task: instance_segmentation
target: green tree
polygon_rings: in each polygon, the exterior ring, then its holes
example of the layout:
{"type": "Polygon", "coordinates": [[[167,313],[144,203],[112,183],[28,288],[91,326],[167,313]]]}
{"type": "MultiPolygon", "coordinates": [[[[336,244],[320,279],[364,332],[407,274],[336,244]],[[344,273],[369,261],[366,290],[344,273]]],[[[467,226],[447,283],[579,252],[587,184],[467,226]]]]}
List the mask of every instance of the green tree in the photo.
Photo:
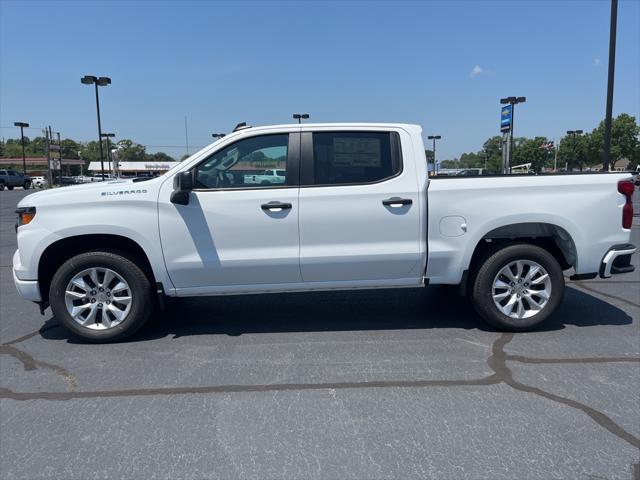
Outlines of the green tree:
{"type": "Polygon", "coordinates": [[[39,136],[30,141],[28,146],[25,148],[25,152],[26,156],[31,157],[42,157],[46,156],[47,150],[47,142],[45,137],[39,136]]]}
{"type": "MultiPolygon", "coordinates": [[[[5,145],[4,158],[22,158],[22,146],[20,138],[14,139],[6,139],[5,145]]],[[[25,136],[24,138],[25,150],[25,156],[29,156],[29,145],[30,141],[29,137],[25,136]]]]}
{"type": "Polygon", "coordinates": [[[486,167],[489,172],[496,173],[500,173],[502,170],[502,136],[493,136],[485,141],[481,150],[482,164],[482,168],[484,168],[486,159],[486,167]]]}
{"type": "Polygon", "coordinates": [[[548,166],[549,159],[549,155],[547,151],[544,147],[548,142],[547,137],[536,137],[533,139],[524,139],[514,152],[512,165],[517,165],[531,163],[531,170],[537,173],[542,172],[543,168],[548,166]]]}
{"type": "Polygon", "coordinates": [[[4,153],[4,158],[21,158],[22,154],[22,151],[20,143],[11,142],[9,138],[5,144],[4,153]]]}
{"type": "Polygon", "coordinates": [[[100,154],[99,145],[97,141],[91,141],[80,144],[79,155],[85,162],[88,167],[88,162],[95,161],[100,161],[100,154]]]}
{"type": "Polygon", "coordinates": [[[591,140],[589,135],[567,135],[561,139],[558,148],[558,159],[560,168],[566,167],[569,172],[577,168],[582,169],[590,163],[588,160],[589,147],[591,140]]]}
{"type": "Polygon", "coordinates": [[[471,153],[463,153],[460,157],[458,161],[458,168],[472,168],[476,167],[480,168],[483,164],[483,159],[479,153],[469,152],[471,153]]]}
{"type": "Polygon", "coordinates": [[[62,157],[68,159],[79,159],[79,153],[81,149],[81,145],[73,140],[69,139],[65,139],[61,141],[61,149],[62,157]]]}
{"type": "Polygon", "coordinates": [[[157,152],[155,153],[146,155],[146,161],[161,162],[170,162],[175,161],[175,159],[167,154],[163,152],[157,152]]]}
{"type": "MultiPolygon", "coordinates": [[[[628,159],[633,163],[637,164],[640,160],[640,130],[635,117],[625,113],[623,113],[612,120],[611,143],[611,168],[615,167],[615,163],[622,159],[628,159]]],[[[590,134],[586,153],[588,164],[593,165],[602,163],[604,148],[604,120],[590,134]]]]}
{"type": "Polygon", "coordinates": [[[116,147],[118,150],[118,157],[119,161],[145,161],[147,158],[146,154],[146,150],[144,146],[136,143],[129,139],[124,139],[117,142],[116,147]]]}
{"type": "Polygon", "coordinates": [[[440,162],[440,168],[450,169],[454,169],[458,168],[457,159],[448,159],[440,162]]]}

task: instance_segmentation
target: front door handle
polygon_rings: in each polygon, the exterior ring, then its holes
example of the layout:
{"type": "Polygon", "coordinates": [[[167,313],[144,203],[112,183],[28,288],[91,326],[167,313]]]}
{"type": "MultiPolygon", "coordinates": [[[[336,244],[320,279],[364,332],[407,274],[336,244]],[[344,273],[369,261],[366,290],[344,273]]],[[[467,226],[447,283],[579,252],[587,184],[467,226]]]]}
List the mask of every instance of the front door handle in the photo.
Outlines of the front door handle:
{"type": "Polygon", "coordinates": [[[399,208],[399,207],[412,204],[412,200],[410,199],[405,199],[398,197],[393,197],[382,201],[383,206],[389,206],[393,208],[399,208]]]}
{"type": "Polygon", "coordinates": [[[261,205],[261,208],[266,211],[267,210],[273,212],[279,212],[283,210],[287,210],[292,208],[292,204],[290,203],[284,203],[277,201],[272,201],[261,205]]]}

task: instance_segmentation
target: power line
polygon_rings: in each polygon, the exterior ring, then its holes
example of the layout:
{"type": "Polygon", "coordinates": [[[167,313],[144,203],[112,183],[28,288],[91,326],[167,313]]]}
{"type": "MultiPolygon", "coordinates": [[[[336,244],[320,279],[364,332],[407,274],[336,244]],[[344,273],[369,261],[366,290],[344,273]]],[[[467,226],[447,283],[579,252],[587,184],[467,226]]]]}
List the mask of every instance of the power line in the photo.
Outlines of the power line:
{"type": "MultiPolygon", "coordinates": [[[[24,129],[35,130],[43,130],[46,128],[44,127],[34,127],[30,126],[32,127],[24,127],[24,129]]],[[[5,129],[10,129],[14,130],[17,128],[14,126],[0,126],[0,128],[5,129]]]]}

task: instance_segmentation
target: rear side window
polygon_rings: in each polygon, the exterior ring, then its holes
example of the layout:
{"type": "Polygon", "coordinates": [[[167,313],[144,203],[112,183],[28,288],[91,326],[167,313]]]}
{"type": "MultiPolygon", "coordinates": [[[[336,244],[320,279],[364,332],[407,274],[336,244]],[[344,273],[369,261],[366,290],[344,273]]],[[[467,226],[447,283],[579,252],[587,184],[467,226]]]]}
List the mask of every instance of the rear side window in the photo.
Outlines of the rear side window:
{"type": "Polygon", "coordinates": [[[340,132],[313,133],[313,173],[315,185],[334,185],[372,183],[381,181],[399,174],[402,169],[399,136],[396,132],[340,132]]]}

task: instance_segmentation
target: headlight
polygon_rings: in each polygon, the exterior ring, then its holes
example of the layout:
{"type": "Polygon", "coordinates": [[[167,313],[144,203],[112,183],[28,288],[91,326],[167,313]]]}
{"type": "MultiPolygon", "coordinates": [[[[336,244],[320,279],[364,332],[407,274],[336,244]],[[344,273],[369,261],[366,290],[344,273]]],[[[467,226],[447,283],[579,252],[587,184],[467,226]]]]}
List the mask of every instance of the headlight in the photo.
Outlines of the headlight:
{"type": "Polygon", "coordinates": [[[36,207],[21,207],[16,210],[17,217],[18,215],[18,220],[16,224],[16,231],[19,226],[28,225],[34,218],[36,214],[36,207]]]}

